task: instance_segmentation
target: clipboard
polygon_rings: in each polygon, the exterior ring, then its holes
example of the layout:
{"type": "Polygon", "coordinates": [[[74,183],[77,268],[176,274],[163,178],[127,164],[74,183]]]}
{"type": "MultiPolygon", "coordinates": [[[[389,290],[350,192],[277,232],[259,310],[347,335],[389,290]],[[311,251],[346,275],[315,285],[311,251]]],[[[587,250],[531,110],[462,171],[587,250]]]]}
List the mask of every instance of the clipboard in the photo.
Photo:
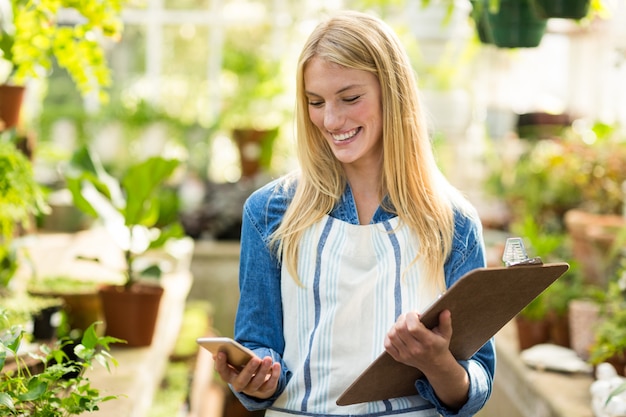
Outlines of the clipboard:
{"type": "MultiPolygon", "coordinates": [[[[569,269],[569,265],[565,263],[543,264],[537,257],[503,267],[479,268],[469,272],[456,282],[435,302],[421,316],[422,322],[431,329],[437,325],[439,314],[446,309],[451,310],[453,330],[450,349],[457,360],[467,360],[475,353],[507,323],[569,269]]],[[[417,394],[414,384],[423,374],[419,369],[397,362],[388,353],[383,352],[342,394],[335,403],[341,406],[413,395],[417,394]]]]}

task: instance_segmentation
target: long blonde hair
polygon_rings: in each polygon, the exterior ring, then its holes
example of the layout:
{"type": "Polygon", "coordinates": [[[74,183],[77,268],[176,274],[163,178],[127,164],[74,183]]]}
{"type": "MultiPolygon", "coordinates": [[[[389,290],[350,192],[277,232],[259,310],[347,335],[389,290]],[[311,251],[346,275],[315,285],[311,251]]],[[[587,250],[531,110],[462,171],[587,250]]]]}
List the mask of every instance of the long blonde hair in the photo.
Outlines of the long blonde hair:
{"type": "Polygon", "coordinates": [[[414,261],[420,260],[431,284],[438,289],[445,288],[443,265],[451,249],[454,230],[454,221],[452,196],[457,194],[437,167],[420,102],[414,73],[407,55],[395,33],[381,20],[360,12],[344,11],[319,24],[307,40],[298,61],[296,99],[297,153],[301,169],[294,197],[285,214],[281,224],[272,236],[271,244],[276,246],[291,275],[297,279],[297,262],[299,241],[304,231],[331,211],[344,191],[347,182],[343,169],[319,130],[310,120],[304,82],[304,72],[307,64],[314,56],[345,67],[369,72],[377,76],[381,86],[383,117],[383,169],[380,196],[388,195],[390,205],[383,208],[398,215],[400,221],[412,229],[419,239],[419,250],[414,261]]]}

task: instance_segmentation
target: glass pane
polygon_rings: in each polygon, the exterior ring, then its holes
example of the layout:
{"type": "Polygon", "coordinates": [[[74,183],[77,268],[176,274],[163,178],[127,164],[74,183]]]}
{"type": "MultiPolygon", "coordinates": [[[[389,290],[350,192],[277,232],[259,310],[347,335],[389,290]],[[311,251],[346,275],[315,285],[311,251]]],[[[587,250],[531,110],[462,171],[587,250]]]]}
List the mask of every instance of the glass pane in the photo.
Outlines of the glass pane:
{"type": "Polygon", "coordinates": [[[146,70],[146,31],[144,25],[129,25],[127,24],[124,29],[122,40],[118,43],[113,45],[110,55],[110,62],[114,79],[114,84],[126,84],[130,79],[144,74],[146,70]]]}
{"type": "Polygon", "coordinates": [[[174,10],[186,10],[203,9],[205,10],[209,8],[211,0],[164,0],[164,8],[174,10]]]}

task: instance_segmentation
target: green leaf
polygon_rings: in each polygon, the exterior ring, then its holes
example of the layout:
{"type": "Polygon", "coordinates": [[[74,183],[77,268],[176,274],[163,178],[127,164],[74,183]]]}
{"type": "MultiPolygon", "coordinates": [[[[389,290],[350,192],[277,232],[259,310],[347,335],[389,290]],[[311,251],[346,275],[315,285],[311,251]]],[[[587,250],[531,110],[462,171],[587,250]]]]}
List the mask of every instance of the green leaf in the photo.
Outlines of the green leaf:
{"type": "Polygon", "coordinates": [[[143,276],[155,278],[160,278],[162,274],[162,272],[161,268],[157,265],[152,265],[140,271],[142,276],[143,276]]]}
{"type": "Polygon", "coordinates": [[[6,393],[0,392],[0,408],[5,407],[14,412],[15,412],[15,406],[12,398],[6,393]]]}
{"type": "Polygon", "coordinates": [[[97,334],[95,329],[96,323],[92,323],[85,331],[82,337],[81,342],[82,345],[89,349],[95,349],[99,342],[99,338],[97,334]]]}
{"type": "Polygon", "coordinates": [[[41,397],[46,391],[48,387],[48,383],[45,381],[41,381],[36,378],[34,378],[29,381],[28,386],[28,391],[25,393],[17,396],[20,401],[33,401],[41,397]]]}
{"type": "Polygon", "coordinates": [[[153,226],[158,219],[158,197],[157,193],[162,185],[172,174],[179,165],[181,161],[172,159],[164,159],[160,157],[152,157],[136,165],[130,167],[122,181],[122,186],[126,193],[127,203],[125,213],[126,225],[139,224],[149,227],[153,226]]]}
{"type": "Polygon", "coordinates": [[[14,327],[13,329],[12,327],[10,334],[12,338],[8,343],[5,343],[5,346],[12,352],[16,355],[24,335],[24,331],[22,329],[14,327]]]}

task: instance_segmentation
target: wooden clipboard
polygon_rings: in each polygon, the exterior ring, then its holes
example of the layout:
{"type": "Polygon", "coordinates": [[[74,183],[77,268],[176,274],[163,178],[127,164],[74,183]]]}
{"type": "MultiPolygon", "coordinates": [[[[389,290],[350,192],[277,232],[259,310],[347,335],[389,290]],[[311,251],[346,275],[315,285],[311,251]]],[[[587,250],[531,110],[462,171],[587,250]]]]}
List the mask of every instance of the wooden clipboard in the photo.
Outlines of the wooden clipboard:
{"type": "MultiPolygon", "coordinates": [[[[452,314],[453,333],[449,349],[458,360],[467,360],[475,353],[507,323],[569,269],[568,263],[552,263],[489,268],[479,268],[466,274],[454,284],[434,303],[422,314],[421,319],[429,329],[437,325],[439,313],[448,308],[452,314]]],[[[395,361],[389,354],[383,352],[344,392],[337,400],[337,405],[345,405],[416,395],[415,381],[424,375],[420,370],[395,361]]]]}

